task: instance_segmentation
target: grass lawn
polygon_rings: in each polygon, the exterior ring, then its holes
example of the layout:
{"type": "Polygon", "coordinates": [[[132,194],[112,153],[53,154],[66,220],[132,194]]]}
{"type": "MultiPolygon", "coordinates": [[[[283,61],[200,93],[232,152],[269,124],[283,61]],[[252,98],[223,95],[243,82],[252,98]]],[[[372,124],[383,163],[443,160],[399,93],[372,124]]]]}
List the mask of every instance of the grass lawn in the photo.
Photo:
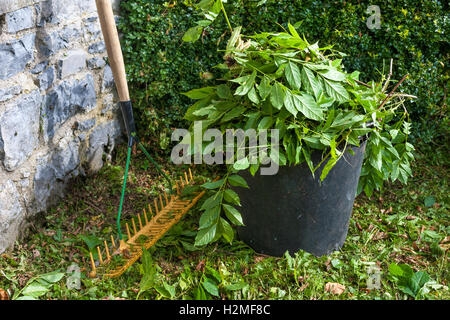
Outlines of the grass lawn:
{"type": "MultiPolygon", "coordinates": [[[[436,145],[422,145],[417,148],[414,176],[406,187],[397,183],[387,185],[383,193],[378,193],[370,199],[362,195],[358,196],[355,202],[347,239],[342,250],[329,256],[315,257],[303,251],[279,258],[260,255],[236,239],[231,245],[221,240],[202,249],[193,246],[199,211],[193,209],[151,249],[144,262],[138,261],[121,277],[113,279],[88,278],[89,266],[89,249],[116,234],[115,222],[120,196],[125,160],[125,145],[119,146],[113,163],[104,167],[98,175],[76,178],[69,188],[67,197],[55,208],[49,211],[32,229],[28,237],[16,245],[15,249],[0,256],[0,295],[6,293],[12,298],[63,299],[385,299],[434,299],[445,300],[450,298],[448,252],[450,243],[448,205],[448,152],[444,142],[443,147],[436,145]],[[70,288],[66,271],[73,262],[81,268],[81,283],[79,288],[70,288]],[[367,288],[371,269],[379,272],[380,288],[367,288]]],[[[140,152],[133,157],[123,215],[124,220],[137,213],[165,187],[163,178],[158,176],[140,152]]],[[[184,169],[166,166],[165,170],[174,177],[184,169]]],[[[215,174],[196,167],[197,174],[210,178],[215,174]]]]}

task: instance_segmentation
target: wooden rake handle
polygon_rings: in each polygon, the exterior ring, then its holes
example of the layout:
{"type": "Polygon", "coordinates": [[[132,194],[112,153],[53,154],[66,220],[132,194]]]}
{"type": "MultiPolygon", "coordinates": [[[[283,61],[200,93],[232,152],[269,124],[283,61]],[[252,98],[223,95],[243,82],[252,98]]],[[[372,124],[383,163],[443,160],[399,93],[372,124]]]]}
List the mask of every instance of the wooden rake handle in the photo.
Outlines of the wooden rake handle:
{"type": "Polygon", "coordinates": [[[130,97],[128,87],[123,56],[120,44],[118,32],[116,26],[112,5],[110,0],[96,0],[96,5],[103,35],[107,50],[110,66],[112,70],[114,79],[118,93],[121,102],[125,102],[130,101],[130,97]]]}

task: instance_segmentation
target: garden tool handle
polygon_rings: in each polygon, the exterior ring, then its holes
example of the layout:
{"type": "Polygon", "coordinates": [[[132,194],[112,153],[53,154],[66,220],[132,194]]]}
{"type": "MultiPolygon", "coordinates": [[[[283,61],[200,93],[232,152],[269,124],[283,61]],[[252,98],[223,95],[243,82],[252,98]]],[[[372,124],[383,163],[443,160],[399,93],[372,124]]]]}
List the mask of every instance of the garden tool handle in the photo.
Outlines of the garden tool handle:
{"type": "Polygon", "coordinates": [[[119,97],[121,102],[126,102],[130,101],[130,97],[128,87],[123,56],[120,43],[118,32],[117,30],[112,7],[111,0],[96,0],[96,4],[99,18],[104,39],[107,50],[110,66],[112,70],[114,79],[119,97]]]}

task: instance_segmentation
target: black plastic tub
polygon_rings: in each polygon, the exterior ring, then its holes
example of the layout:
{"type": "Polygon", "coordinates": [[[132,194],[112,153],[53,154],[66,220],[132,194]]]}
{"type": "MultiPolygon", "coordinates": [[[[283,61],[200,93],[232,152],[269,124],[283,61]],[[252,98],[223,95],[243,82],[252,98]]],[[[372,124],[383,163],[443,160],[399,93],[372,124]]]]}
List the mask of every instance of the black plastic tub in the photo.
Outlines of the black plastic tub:
{"type": "MultiPolygon", "coordinates": [[[[235,188],[241,199],[240,211],[243,217],[244,226],[237,229],[239,238],[251,247],[257,252],[274,256],[282,256],[287,250],[291,255],[301,249],[311,253],[316,256],[327,255],[341,248],[346,238],[353,205],[360,176],[366,143],[362,142],[360,147],[351,146],[354,156],[347,152],[331,170],[322,183],[319,178],[324,164],[317,170],[314,179],[306,163],[292,167],[283,166],[275,176],[261,176],[258,171],[254,177],[246,171],[242,172],[242,176],[246,179],[250,188],[235,188]]],[[[321,159],[321,152],[313,152],[312,157],[313,163],[317,165],[321,159]]]]}

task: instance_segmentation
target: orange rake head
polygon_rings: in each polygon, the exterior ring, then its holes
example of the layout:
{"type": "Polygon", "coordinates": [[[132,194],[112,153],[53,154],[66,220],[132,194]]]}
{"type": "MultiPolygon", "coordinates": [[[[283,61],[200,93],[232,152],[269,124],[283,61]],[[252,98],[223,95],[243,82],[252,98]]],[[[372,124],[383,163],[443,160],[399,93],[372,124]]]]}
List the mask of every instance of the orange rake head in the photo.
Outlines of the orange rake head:
{"type": "Polygon", "coordinates": [[[168,196],[166,192],[154,199],[153,207],[149,204],[147,210],[144,208],[143,213],[131,218],[131,229],[129,223],[125,224],[127,240],[119,240],[118,245],[111,235],[111,248],[105,240],[103,247],[97,247],[98,262],[96,262],[91,251],[90,255],[91,270],[89,277],[97,277],[97,272],[101,269],[103,277],[117,277],[121,275],[135,262],[142,256],[143,250],[149,249],[153,245],[176,223],[197,203],[200,198],[204,195],[205,191],[199,191],[193,192],[188,199],[184,199],[182,195],[183,191],[186,187],[195,185],[195,180],[190,169],[176,182],[176,195],[172,194],[168,196]]]}

